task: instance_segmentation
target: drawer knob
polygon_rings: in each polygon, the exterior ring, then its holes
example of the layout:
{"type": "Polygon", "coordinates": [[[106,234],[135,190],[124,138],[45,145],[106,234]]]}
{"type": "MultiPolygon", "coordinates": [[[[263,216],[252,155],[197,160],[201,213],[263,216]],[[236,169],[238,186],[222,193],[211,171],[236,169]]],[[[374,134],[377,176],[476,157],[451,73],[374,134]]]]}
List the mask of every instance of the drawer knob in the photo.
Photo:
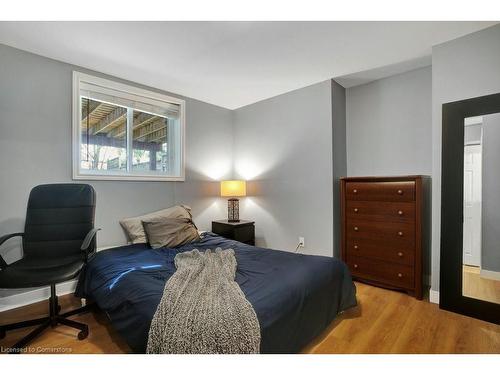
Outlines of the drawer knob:
{"type": "Polygon", "coordinates": [[[403,232],[399,231],[398,234],[398,236],[403,236],[403,232]]]}
{"type": "Polygon", "coordinates": [[[401,278],[403,277],[403,274],[402,273],[398,273],[398,277],[401,278]]]}
{"type": "Polygon", "coordinates": [[[357,264],[356,264],[354,264],[354,268],[356,268],[357,270],[358,266],[357,264]]]}
{"type": "Polygon", "coordinates": [[[398,252],[398,254],[397,254],[400,258],[401,256],[402,258],[403,254],[402,252],[398,252]]]}
{"type": "Polygon", "coordinates": [[[353,189],[353,193],[356,194],[357,194],[358,190],[357,192],[357,189],[353,189]]]}
{"type": "Polygon", "coordinates": [[[398,215],[402,216],[403,215],[403,211],[401,210],[399,210],[398,213],[398,215]]]}
{"type": "Polygon", "coordinates": [[[404,194],[403,193],[403,190],[400,189],[396,192],[400,195],[404,194]]]}
{"type": "Polygon", "coordinates": [[[354,249],[358,250],[356,249],[358,249],[358,245],[354,245],[354,249]]]}
{"type": "Polygon", "coordinates": [[[354,231],[358,231],[360,229],[358,227],[354,227],[354,231]]]}
{"type": "Polygon", "coordinates": [[[354,212],[357,213],[358,212],[358,208],[354,208],[354,212]]]}

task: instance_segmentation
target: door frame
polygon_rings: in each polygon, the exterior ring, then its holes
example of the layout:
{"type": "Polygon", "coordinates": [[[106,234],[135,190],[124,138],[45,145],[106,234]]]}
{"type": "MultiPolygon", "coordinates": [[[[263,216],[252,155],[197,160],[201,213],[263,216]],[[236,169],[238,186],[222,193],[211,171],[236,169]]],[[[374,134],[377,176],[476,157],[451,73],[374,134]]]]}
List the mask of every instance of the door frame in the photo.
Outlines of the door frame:
{"type": "Polygon", "coordinates": [[[442,164],[441,187],[441,229],[440,252],[440,308],[495,323],[500,325],[500,304],[475,299],[463,296],[462,291],[463,274],[462,270],[463,248],[463,216],[464,154],[464,119],[470,117],[481,116],[500,112],[500,93],[491,95],[442,104],[442,164]]]}
{"type": "MultiPolygon", "coordinates": [[[[482,268],[481,258],[482,240],[481,236],[482,230],[482,190],[481,192],[481,200],[479,206],[479,229],[480,233],[479,234],[479,249],[477,249],[478,253],[478,265],[472,265],[465,262],[465,259],[462,260],[464,265],[476,266],[482,268]]],[[[480,150],[481,166],[480,176],[481,180],[480,186],[482,186],[482,143],[472,143],[468,144],[464,144],[464,156],[467,149],[472,147],[481,149],[480,150]]],[[[465,160],[464,162],[464,179],[465,177],[465,160]]],[[[464,250],[463,250],[463,254],[465,257],[464,250]]],[[[465,203],[464,208],[465,210],[465,203]]],[[[464,223],[465,225],[465,218],[464,223]]],[[[464,196],[465,199],[465,193],[464,196]]]]}

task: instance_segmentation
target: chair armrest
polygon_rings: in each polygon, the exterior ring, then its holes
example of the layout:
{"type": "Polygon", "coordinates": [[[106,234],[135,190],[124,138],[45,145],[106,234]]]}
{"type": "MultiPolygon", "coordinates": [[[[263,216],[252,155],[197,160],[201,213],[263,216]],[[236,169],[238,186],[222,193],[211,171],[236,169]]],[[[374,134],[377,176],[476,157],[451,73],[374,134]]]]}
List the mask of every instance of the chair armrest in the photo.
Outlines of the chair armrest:
{"type": "Polygon", "coordinates": [[[92,241],[96,235],[96,233],[102,228],[94,228],[89,231],[84,239],[82,244],[81,246],[81,250],[86,251],[87,251],[92,241]]]}
{"type": "MultiPolygon", "coordinates": [[[[17,236],[23,237],[24,235],[24,233],[14,233],[6,235],[0,237],[0,246],[9,239],[15,237],[19,237],[17,236]]],[[[5,261],[1,255],[0,256],[0,269],[3,269],[7,267],[8,265],[5,261]]]]}
{"type": "Polygon", "coordinates": [[[24,237],[24,233],[20,233],[22,232],[18,233],[14,233],[5,235],[1,237],[0,238],[0,245],[1,245],[6,241],[11,238],[19,236],[22,237],[24,237]]]}

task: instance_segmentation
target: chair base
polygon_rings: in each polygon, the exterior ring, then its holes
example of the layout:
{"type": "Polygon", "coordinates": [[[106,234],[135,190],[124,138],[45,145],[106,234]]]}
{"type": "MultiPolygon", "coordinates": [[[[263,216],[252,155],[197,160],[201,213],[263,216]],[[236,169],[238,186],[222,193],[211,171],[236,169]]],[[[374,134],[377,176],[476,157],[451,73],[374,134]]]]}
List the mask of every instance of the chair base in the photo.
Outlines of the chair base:
{"type": "Polygon", "coordinates": [[[60,314],[61,307],[58,303],[58,298],[55,289],[55,285],[51,285],[51,295],[49,299],[49,315],[48,317],[19,322],[0,326],[0,339],[3,339],[6,335],[7,331],[39,325],[38,327],[11,347],[8,353],[16,354],[21,353],[23,348],[28,345],[31,341],[42,333],[46,329],[50,327],[54,327],[59,324],[68,326],[76,329],[80,331],[77,336],[78,340],[83,340],[88,337],[89,332],[88,325],[67,319],[67,317],[87,311],[89,310],[89,305],[84,306],[74,310],[60,314]]]}

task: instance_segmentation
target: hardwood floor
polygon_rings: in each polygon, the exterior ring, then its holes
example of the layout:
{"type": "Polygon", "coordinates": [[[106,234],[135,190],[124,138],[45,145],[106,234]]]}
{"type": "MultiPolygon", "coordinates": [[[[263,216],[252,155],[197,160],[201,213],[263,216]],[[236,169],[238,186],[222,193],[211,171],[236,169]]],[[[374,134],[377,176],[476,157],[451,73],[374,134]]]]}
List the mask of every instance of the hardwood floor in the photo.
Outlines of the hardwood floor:
{"type": "Polygon", "coordinates": [[[333,322],[323,335],[312,342],[304,351],[308,353],[421,353],[427,354],[438,353],[500,353],[500,326],[442,310],[436,304],[432,304],[426,301],[419,301],[404,294],[356,283],[359,306],[343,314],[341,318],[333,322]]]}
{"type": "MultiPolygon", "coordinates": [[[[302,353],[500,353],[500,326],[441,310],[437,305],[424,301],[419,301],[405,294],[357,283],[359,306],[344,313],[338,318],[317,338],[304,349],[302,353]]],[[[29,346],[36,352],[54,352],[53,347],[61,352],[80,353],[126,353],[131,351],[126,344],[112,328],[104,313],[96,311],[73,317],[73,319],[89,324],[90,334],[86,340],[77,341],[75,329],[60,326],[46,331],[29,346]]],[[[0,322],[4,324],[15,321],[43,316],[47,309],[46,303],[39,303],[0,314],[0,322]]],[[[8,332],[6,338],[0,341],[0,347],[8,347],[30,330],[29,329],[8,332]]],[[[60,302],[64,309],[78,306],[78,300],[68,295],[60,298],[60,302]]]]}
{"type": "MultiPolygon", "coordinates": [[[[84,323],[89,326],[89,335],[87,339],[80,341],[76,337],[78,330],[65,326],[59,325],[54,328],[49,328],[46,330],[29,345],[30,353],[71,353],[75,354],[82,353],[128,353],[130,350],[125,342],[114,330],[103,312],[97,310],[77,315],[71,316],[69,319],[84,323]]],[[[41,302],[27,306],[0,313],[0,324],[4,324],[41,317],[48,315],[48,302],[41,302]]],[[[4,352],[4,348],[14,345],[17,341],[30,332],[34,328],[25,328],[7,332],[6,337],[0,341],[0,352],[4,352]]],[[[59,296],[59,302],[62,308],[62,312],[80,307],[80,300],[70,295],[59,296]]]]}
{"type": "Polygon", "coordinates": [[[495,303],[500,303],[500,281],[481,277],[480,272],[480,268],[471,266],[463,265],[463,295],[465,296],[495,303]]]}

